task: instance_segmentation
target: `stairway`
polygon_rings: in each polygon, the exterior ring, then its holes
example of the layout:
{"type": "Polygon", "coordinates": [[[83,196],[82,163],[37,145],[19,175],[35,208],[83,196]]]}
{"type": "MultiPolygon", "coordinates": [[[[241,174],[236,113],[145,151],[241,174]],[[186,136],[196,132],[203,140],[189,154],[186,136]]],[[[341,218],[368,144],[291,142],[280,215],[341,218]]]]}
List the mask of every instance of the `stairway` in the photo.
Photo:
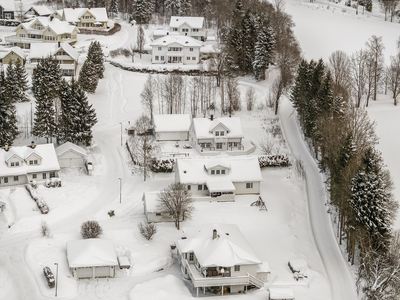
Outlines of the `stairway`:
{"type": "Polygon", "coordinates": [[[252,275],[248,273],[247,275],[249,276],[249,284],[256,286],[257,288],[261,288],[264,287],[265,283],[252,275]]]}

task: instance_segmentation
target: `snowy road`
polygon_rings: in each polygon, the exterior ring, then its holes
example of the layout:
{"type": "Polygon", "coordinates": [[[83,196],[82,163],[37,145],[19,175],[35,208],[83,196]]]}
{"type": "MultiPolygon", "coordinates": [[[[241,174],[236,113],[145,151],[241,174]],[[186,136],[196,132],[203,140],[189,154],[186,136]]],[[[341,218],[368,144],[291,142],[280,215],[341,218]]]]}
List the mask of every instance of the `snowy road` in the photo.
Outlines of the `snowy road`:
{"type": "Polygon", "coordinates": [[[307,189],[309,209],[310,221],[316,245],[324,264],[331,285],[332,299],[349,300],[353,300],[358,299],[354,282],[347,264],[342,256],[332,228],[331,222],[327,213],[326,200],[324,195],[325,191],[322,178],[314,159],[310,154],[302,138],[296,119],[296,115],[293,111],[293,107],[286,97],[282,102],[280,112],[280,117],[287,141],[292,151],[293,155],[301,159],[305,166],[307,179],[307,189]]]}

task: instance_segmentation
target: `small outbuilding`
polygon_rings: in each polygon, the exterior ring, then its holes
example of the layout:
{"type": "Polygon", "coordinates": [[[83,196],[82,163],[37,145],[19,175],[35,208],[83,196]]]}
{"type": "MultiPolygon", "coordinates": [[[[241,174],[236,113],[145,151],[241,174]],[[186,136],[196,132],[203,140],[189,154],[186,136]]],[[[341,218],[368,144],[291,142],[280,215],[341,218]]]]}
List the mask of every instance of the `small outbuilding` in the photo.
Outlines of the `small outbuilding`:
{"type": "Polygon", "coordinates": [[[62,145],[56,148],[56,152],[58,161],[61,168],[78,167],[85,167],[85,163],[87,158],[87,155],[86,150],[79,146],[70,142],[67,142],[62,145]]]}
{"type": "Polygon", "coordinates": [[[173,221],[168,214],[161,212],[158,208],[158,204],[157,197],[160,192],[146,192],[144,193],[143,194],[142,199],[144,207],[144,213],[146,217],[148,223],[170,222],[173,221]]]}
{"type": "Polygon", "coordinates": [[[79,279],[84,278],[115,277],[116,269],[118,266],[117,256],[112,241],[103,239],[84,239],[67,242],[67,259],[74,278],[79,279]]]}
{"type": "Polygon", "coordinates": [[[191,118],[189,114],[163,114],[159,115],[153,115],[154,125],[155,129],[154,130],[156,137],[157,141],[189,141],[189,131],[191,123],[191,118]]]}
{"type": "Polygon", "coordinates": [[[269,300],[295,300],[294,294],[292,289],[290,288],[277,287],[275,288],[269,288],[269,300]]]}

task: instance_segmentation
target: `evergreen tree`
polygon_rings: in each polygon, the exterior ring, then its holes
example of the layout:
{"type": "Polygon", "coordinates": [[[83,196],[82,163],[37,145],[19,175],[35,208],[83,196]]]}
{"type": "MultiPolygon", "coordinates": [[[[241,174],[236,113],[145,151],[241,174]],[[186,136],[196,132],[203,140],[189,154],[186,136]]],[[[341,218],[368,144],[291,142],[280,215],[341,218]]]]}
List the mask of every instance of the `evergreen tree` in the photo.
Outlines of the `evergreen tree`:
{"type": "Polygon", "coordinates": [[[133,16],[135,20],[138,24],[148,24],[151,18],[152,14],[154,10],[154,0],[134,0],[132,5],[133,11],[133,16]]]}
{"type": "Polygon", "coordinates": [[[104,62],[104,55],[99,42],[95,41],[91,43],[89,47],[87,56],[87,60],[92,61],[93,64],[95,68],[97,74],[100,79],[104,77],[104,69],[105,71],[104,62]]]}
{"type": "Polygon", "coordinates": [[[309,73],[310,75],[309,65],[306,60],[302,60],[298,68],[296,77],[291,92],[290,99],[292,103],[294,108],[297,110],[299,117],[301,125],[303,126],[306,112],[306,103],[308,98],[309,82],[309,73]]]}
{"type": "Polygon", "coordinates": [[[63,141],[71,141],[71,137],[73,136],[73,119],[75,111],[73,109],[73,99],[70,85],[64,78],[60,84],[59,93],[59,97],[61,104],[61,120],[59,126],[59,139],[63,141]]]}
{"type": "Polygon", "coordinates": [[[84,63],[80,71],[78,81],[83,90],[89,93],[93,93],[96,91],[99,79],[98,75],[98,71],[96,70],[96,66],[91,60],[87,59],[84,63]]]}
{"type": "Polygon", "coordinates": [[[26,91],[29,89],[28,84],[28,76],[26,70],[19,59],[18,58],[15,64],[15,74],[18,88],[20,92],[20,96],[21,96],[19,100],[21,102],[28,101],[28,96],[27,98],[26,91]]]}
{"type": "Polygon", "coordinates": [[[5,78],[4,73],[5,72],[1,71],[0,76],[0,148],[7,144],[11,145],[18,135],[17,119],[16,114],[16,109],[10,98],[6,96],[5,89],[5,78]]]}
{"type": "Polygon", "coordinates": [[[62,79],[60,66],[58,61],[51,57],[47,57],[49,58],[42,59],[37,66],[34,71],[32,78],[32,90],[35,97],[41,88],[45,88],[51,99],[54,99],[58,97],[58,91],[61,80],[62,79]]]}
{"type": "Polygon", "coordinates": [[[111,0],[110,3],[109,12],[112,13],[112,14],[114,18],[116,14],[117,15],[119,11],[118,10],[118,0],[111,0]]]}
{"type": "Polygon", "coordinates": [[[267,23],[262,29],[257,36],[257,40],[255,46],[255,58],[253,62],[253,68],[256,80],[265,80],[265,71],[273,61],[274,54],[275,40],[271,27],[267,23]]]}
{"type": "Polygon", "coordinates": [[[18,88],[16,88],[16,76],[15,67],[13,63],[11,63],[7,68],[7,76],[5,77],[5,81],[3,82],[4,86],[4,90],[5,96],[9,98],[12,103],[14,103],[18,102],[18,88]]]}
{"type": "Polygon", "coordinates": [[[242,21],[242,29],[241,27],[242,32],[243,42],[242,41],[243,47],[243,65],[242,70],[246,73],[251,72],[253,68],[252,64],[253,64],[254,60],[255,48],[255,39],[257,35],[255,25],[255,18],[253,14],[248,9],[242,21]]]}
{"type": "Polygon", "coordinates": [[[242,7],[243,9],[243,5],[241,1],[242,0],[238,0],[235,5],[233,12],[232,20],[239,20],[243,18],[244,13],[242,7]]]}
{"type": "Polygon", "coordinates": [[[174,16],[178,14],[180,10],[181,6],[181,0],[165,0],[165,6],[167,11],[169,11],[172,16],[174,16]]]}
{"type": "Polygon", "coordinates": [[[192,4],[191,5],[191,0],[180,0],[180,12],[179,10],[180,15],[186,16],[190,16],[191,12],[192,4]]]}

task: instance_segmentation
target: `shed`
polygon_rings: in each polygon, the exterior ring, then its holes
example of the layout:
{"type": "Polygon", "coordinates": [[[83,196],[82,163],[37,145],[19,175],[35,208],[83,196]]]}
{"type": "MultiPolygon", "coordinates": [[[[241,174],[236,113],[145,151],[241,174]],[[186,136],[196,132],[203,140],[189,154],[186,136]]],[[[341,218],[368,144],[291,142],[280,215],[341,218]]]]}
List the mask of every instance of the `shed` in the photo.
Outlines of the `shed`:
{"type": "Polygon", "coordinates": [[[85,149],[77,145],[70,142],[67,142],[62,145],[56,148],[57,159],[58,159],[61,168],[76,167],[84,167],[87,156],[85,149]]]}
{"type": "Polygon", "coordinates": [[[278,288],[269,288],[269,300],[293,300],[295,299],[294,294],[292,289],[290,288],[276,287],[278,288]]]}
{"type": "Polygon", "coordinates": [[[259,266],[258,264],[257,273],[257,278],[263,281],[264,282],[268,282],[268,274],[270,274],[270,270],[269,265],[267,261],[262,261],[262,262],[259,266]]]}
{"type": "Polygon", "coordinates": [[[191,122],[190,114],[164,114],[162,115],[154,115],[153,120],[154,118],[155,132],[157,141],[188,141],[189,137],[189,130],[191,122]]]}
{"type": "Polygon", "coordinates": [[[73,275],[73,277],[78,279],[83,278],[113,277],[115,277],[115,271],[118,265],[118,261],[112,241],[101,239],[82,239],[84,240],[67,241],[67,257],[68,263],[73,275]]]}
{"type": "Polygon", "coordinates": [[[162,212],[158,209],[157,202],[157,195],[161,192],[144,192],[143,195],[142,199],[144,207],[144,213],[146,217],[148,223],[170,222],[173,221],[168,214],[162,212]]]}

